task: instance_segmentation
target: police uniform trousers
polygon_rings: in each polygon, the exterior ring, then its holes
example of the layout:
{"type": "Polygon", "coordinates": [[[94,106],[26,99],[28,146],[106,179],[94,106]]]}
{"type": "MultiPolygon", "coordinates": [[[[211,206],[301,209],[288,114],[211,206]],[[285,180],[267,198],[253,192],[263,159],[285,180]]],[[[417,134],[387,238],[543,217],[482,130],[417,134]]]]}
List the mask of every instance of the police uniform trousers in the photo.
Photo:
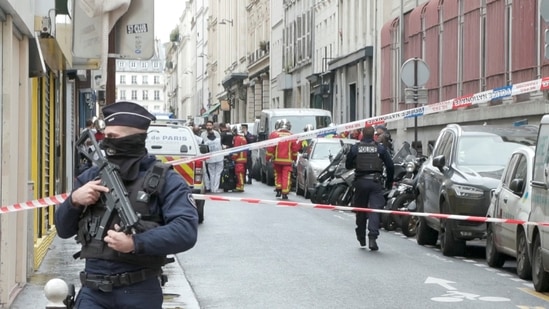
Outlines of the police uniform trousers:
{"type": "Polygon", "coordinates": [[[158,277],[152,277],[144,281],[127,286],[116,287],[110,292],[104,292],[86,287],[82,287],[78,294],[75,304],[75,308],[82,309],[161,309],[163,301],[162,289],[158,277]]]}
{"type": "MultiPolygon", "coordinates": [[[[354,184],[355,192],[353,202],[353,207],[377,209],[382,209],[385,204],[385,199],[383,195],[383,186],[379,180],[374,180],[372,176],[367,175],[362,177],[355,179],[354,184]]],[[[380,222],[380,213],[369,212],[356,212],[356,231],[357,237],[365,237],[366,229],[366,225],[368,228],[368,238],[377,238],[379,234],[380,222]]]]}

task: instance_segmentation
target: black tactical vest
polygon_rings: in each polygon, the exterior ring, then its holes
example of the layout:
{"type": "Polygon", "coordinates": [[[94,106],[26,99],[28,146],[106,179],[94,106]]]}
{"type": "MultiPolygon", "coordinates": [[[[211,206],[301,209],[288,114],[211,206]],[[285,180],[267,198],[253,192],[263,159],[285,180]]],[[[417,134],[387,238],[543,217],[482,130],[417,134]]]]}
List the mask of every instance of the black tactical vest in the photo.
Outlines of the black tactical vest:
{"type": "MultiPolygon", "coordinates": [[[[87,208],[80,218],[77,238],[77,242],[81,243],[82,247],[80,252],[75,255],[81,258],[94,258],[128,263],[136,265],[145,266],[149,268],[159,268],[167,263],[168,260],[166,256],[134,254],[130,253],[123,253],[113,250],[103,241],[94,238],[101,219],[106,210],[105,205],[100,199],[97,204],[87,208]]],[[[158,204],[157,200],[164,184],[165,172],[173,166],[157,162],[146,172],[145,177],[141,177],[130,183],[125,184],[129,199],[134,210],[140,217],[137,232],[138,233],[157,227],[164,224],[163,220],[162,213],[151,213],[151,207],[158,204]]],[[[115,214],[109,229],[114,229],[114,224],[120,224],[119,217],[115,214]]]]}
{"type": "Polygon", "coordinates": [[[378,147],[376,142],[372,142],[368,143],[361,142],[357,145],[358,147],[358,151],[356,161],[356,172],[360,174],[379,173],[383,173],[383,161],[379,157],[378,151],[378,147]]]}

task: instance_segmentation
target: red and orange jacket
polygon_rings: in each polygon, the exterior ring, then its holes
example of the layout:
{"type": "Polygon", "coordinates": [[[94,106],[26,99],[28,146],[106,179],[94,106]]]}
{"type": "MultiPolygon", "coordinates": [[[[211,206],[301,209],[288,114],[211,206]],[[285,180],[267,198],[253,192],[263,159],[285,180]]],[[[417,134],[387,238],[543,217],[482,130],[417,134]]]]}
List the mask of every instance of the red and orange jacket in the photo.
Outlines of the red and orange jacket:
{"type": "MultiPolygon", "coordinates": [[[[246,164],[247,162],[247,150],[245,150],[240,152],[234,153],[232,155],[232,160],[236,162],[234,163],[241,164],[246,164]]],[[[248,144],[247,143],[246,139],[244,136],[240,135],[236,135],[233,140],[233,146],[236,147],[244,145],[248,144]]]]}
{"type": "MultiPolygon", "coordinates": [[[[272,159],[274,164],[285,165],[291,165],[293,161],[297,160],[297,155],[299,148],[299,143],[296,143],[296,140],[284,140],[286,141],[281,141],[276,145],[267,147],[266,156],[266,160],[268,161],[272,159]]],[[[269,139],[273,139],[286,136],[293,135],[290,131],[285,130],[273,131],[269,136],[269,139]]]]}

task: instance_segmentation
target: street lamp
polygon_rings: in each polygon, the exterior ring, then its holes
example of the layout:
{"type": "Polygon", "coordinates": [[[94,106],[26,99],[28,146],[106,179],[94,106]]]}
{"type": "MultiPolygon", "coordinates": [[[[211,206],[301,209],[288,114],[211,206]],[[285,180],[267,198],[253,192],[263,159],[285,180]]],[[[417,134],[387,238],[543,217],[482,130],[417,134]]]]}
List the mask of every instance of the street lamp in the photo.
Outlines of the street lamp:
{"type": "Polygon", "coordinates": [[[233,20],[231,19],[223,19],[218,23],[224,25],[228,23],[232,26],[233,26],[233,20]]]}

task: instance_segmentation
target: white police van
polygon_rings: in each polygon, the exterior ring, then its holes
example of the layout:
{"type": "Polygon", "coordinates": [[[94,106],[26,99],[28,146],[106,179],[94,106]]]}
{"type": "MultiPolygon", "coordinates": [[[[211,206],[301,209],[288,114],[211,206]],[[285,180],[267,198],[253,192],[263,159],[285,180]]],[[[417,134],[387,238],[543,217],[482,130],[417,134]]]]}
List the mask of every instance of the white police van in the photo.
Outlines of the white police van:
{"type": "MultiPolygon", "coordinates": [[[[161,123],[157,122],[151,124],[147,133],[146,146],[149,153],[154,155],[163,162],[168,163],[175,160],[191,158],[208,151],[203,146],[199,145],[197,138],[190,127],[167,123],[161,123]]],[[[191,188],[193,193],[204,194],[205,188],[203,182],[203,175],[205,171],[205,165],[203,160],[197,160],[189,163],[175,164],[173,169],[180,174],[191,188]]],[[[199,223],[202,223],[204,219],[204,200],[196,200],[199,217],[199,223]]]]}

